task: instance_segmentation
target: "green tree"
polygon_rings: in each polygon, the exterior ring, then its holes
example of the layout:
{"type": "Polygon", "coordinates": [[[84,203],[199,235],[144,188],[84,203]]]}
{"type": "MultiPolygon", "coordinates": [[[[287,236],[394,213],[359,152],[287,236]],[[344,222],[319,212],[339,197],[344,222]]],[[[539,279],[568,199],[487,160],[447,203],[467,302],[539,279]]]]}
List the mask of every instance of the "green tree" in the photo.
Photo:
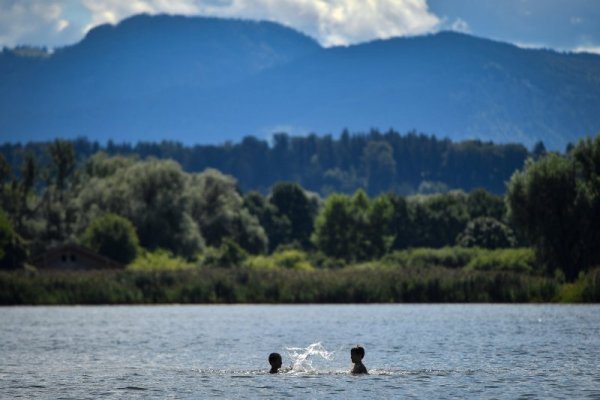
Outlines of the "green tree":
{"type": "Polygon", "coordinates": [[[587,245],[583,227],[586,219],[585,207],[581,207],[576,165],[572,160],[555,154],[549,154],[535,162],[531,160],[527,162],[523,171],[515,172],[508,185],[507,200],[510,221],[522,232],[530,243],[534,245],[538,259],[552,271],[560,268],[569,280],[575,279],[582,266],[584,247],[587,245]]]}
{"type": "Polygon", "coordinates": [[[61,193],[65,188],[67,179],[73,172],[75,168],[75,151],[72,143],[68,141],[58,139],[49,145],[48,149],[53,165],[57,188],[61,193]]]}
{"type": "Polygon", "coordinates": [[[392,248],[397,230],[393,228],[394,217],[396,217],[395,208],[388,196],[381,195],[370,201],[368,215],[368,231],[370,246],[367,252],[368,259],[380,258],[392,248]]]}
{"type": "Polygon", "coordinates": [[[454,191],[446,194],[440,194],[429,196],[417,196],[410,198],[409,207],[411,218],[411,224],[414,230],[414,238],[413,245],[420,247],[440,247],[454,245],[457,236],[464,230],[469,219],[466,195],[462,192],[458,191],[454,191]]]}
{"type": "Polygon", "coordinates": [[[272,252],[290,236],[291,226],[289,219],[280,213],[276,207],[267,200],[264,196],[257,192],[253,191],[246,194],[244,198],[244,205],[252,215],[256,217],[263,228],[268,238],[269,252],[272,252]]]}
{"type": "Polygon", "coordinates": [[[14,231],[7,216],[6,216],[4,212],[0,211],[0,261],[3,261],[6,254],[6,249],[10,243],[14,234],[14,231]]]}
{"type": "Polygon", "coordinates": [[[600,242],[600,134],[593,138],[588,138],[581,141],[578,144],[572,151],[571,155],[577,167],[578,175],[578,192],[577,205],[582,209],[581,213],[585,216],[581,222],[582,242],[584,245],[582,251],[582,264],[585,268],[600,265],[600,246],[596,245],[600,242]]]}
{"type": "Polygon", "coordinates": [[[328,256],[339,259],[350,260],[354,258],[354,220],[351,212],[349,196],[340,194],[331,194],[325,201],[315,221],[315,230],[312,238],[313,242],[318,249],[328,256]]]}
{"type": "Polygon", "coordinates": [[[135,228],[131,222],[125,218],[115,214],[107,213],[96,218],[92,221],[85,231],[81,239],[81,243],[100,254],[110,258],[123,264],[128,264],[136,258],[139,248],[139,240],[135,228]]]}
{"type": "Polygon", "coordinates": [[[369,215],[370,207],[370,201],[364,190],[358,189],[350,199],[349,206],[349,211],[351,218],[352,224],[349,228],[350,234],[350,242],[352,246],[350,254],[351,258],[348,260],[363,260],[368,259],[371,252],[372,242],[372,238],[369,231],[370,225],[369,215]]]}
{"type": "Polygon", "coordinates": [[[0,191],[2,190],[3,186],[8,180],[11,176],[11,168],[5,158],[1,153],[0,156],[0,191]]]}
{"type": "Polygon", "coordinates": [[[478,247],[491,249],[516,247],[516,240],[514,234],[510,228],[492,217],[478,217],[468,223],[465,229],[457,238],[457,245],[464,247],[478,247]]]}
{"type": "Polygon", "coordinates": [[[408,248],[413,243],[414,237],[412,222],[410,216],[408,204],[404,197],[393,194],[386,194],[392,207],[392,214],[390,218],[390,225],[391,235],[393,236],[394,240],[392,247],[397,250],[408,248]]]}
{"type": "Polygon", "coordinates": [[[540,141],[536,142],[532,150],[532,155],[535,160],[536,160],[542,157],[547,154],[547,151],[543,141],[540,141]]]}
{"type": "Polygon", "coordinates": [[[468,212],[471,219],[482,217],[490,217],[500,221],[504,220],[505,218],[506,209],[503,197],[498,195],[493,194],[481,188],[479,188],[472,191],[468,194],[467,201],[468,212]]]}
{"type": "Polygon", "coordinates": [[[119,171],[130,167],[140,160],[133,156],[127,157],[118,155],[111,157],[104,152],[98,152],[90,157],[85,164],[85,172],[88,178],[105,178],[114,175],[119,171]]]}
{"type": "Polygon", "coordinates": [[[151,250],[162,248],[170,251],[176,255],[191,258],[203,248],[204,242],[196,223],[189,213],[189,199],[186,194],[190,177],[182,171],[180,166],[175,161],[161,161],[151,159],[118,168],[113,174],[105,177],[90,177],[79,194],[78,203],[80,212],[79,230],[83,231],[94,217],[109,212],[123,216],[132,222],[136,228],[142,246],[151,250]]]}
{"type": "Polygon", "coordinates": [[[287,182],[280,182],[273,187],[269,201],[277,208],[278,212],[287,218],[290,222],[290,235],[284,243],[289,243],[295,241],[304,247],[310,246],[310,237],[314,226],[314,222],[318,208],[318,201],[310,198],[298,184],[287,182]]]}
{"type": "Polygon", "coordinates": [[[396,162],[393,155],[393,148],[386,141],[370,141],[364,149],[363,154],[363,160],[368,190],[371,195],[375,195],[388,190],[391,190],[395,182],[396,166],[396,162]]]}
{"type": "Polygon", "coordinates": [[[228,238],[224,238],[218,248],[208,247],[203,255],[202,262],[202,266],[209,267],[230,268],[243,266],[244,261],[248,258],[248,253],[236,242],[228,238]]]}
{"type": "Polygon", "coordinates": [[[232,240],[251,253],[261,253],[266,251],[268,246],[268,239],[257,218],[244,207],[244,201],[237,188],[237,183],[233,177],[225,175],[215,169],[209,169],[200,174],[193,175],[186,194],[190,202],[190,214],[199,227],[208,245],[214,247],[219,247],[226,238],[232,240]]]}
{"type": "Polygon", "coordinates": [[[0,268],[5,269],[13,269],[21,267],[28,257],[27,247],[25,242],[15,231],[9,219],[4,212],[0,209],[0,268]]]}
{"type": "Polygon", "coordinates": [[[17,193],[17,201],[15,202],[14,217],[16,228],[19,232],[23,230],[23,219],[31,216],[32,211],[30,207],[30,201],[34,187],[37,174],[38,173],[37,168],[33,154],[27,153],[24,159],[21,169],[21,178],[17,193]]]}
{"type": "Polygon", "coordinates": [[[351,197],[344,195],[335,194],[328,197],[315,222],[315,231],[312,239],[317,248],[328,256],[349,261],[361,261],[380,257],[388,251],[394,240],[392,225],[394,208],[387,196],[380,196],[371,201],[363,190],[359,190],[351,197]]]}
{"type": "Polygon", "coordinates": [[[72,143],[64,140],[56,140],[48,146],[47,151],[51,164],[49,168],[43,171],[46,183],[39,208],[40,218],[44,225],[43,232],[37,240],[47,245],[61,243],[72,237],[76,228],[77,210],[75,200],[77,187],[77,181],[75,171],[75,151],[72,143]]]}

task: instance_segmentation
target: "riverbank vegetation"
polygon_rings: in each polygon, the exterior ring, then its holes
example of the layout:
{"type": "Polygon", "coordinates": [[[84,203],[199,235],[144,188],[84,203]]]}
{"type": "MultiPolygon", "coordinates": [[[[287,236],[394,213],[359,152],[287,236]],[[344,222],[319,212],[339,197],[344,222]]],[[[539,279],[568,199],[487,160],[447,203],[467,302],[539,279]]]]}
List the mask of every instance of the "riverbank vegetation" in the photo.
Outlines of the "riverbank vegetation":
{"type": "MultiPolygon", "coordinates": [[[[598,301],[598,267],[600,257],[600,136],[580,142],[564,155],[540,151],[509,179],[505,196],[482,189],[444,191],[440,193],[403,196],[391,190],[371,196],[368,188],[324,195],[312,192],[295,182],[278,182],[266,193],[255,190],[244,192],[234,177],[210,168],[198,173],[186,172],[175,160],[111,155],[101,152],[79,161],[73,143],[58,140],[48,146],[47,165],[32,153],[25,153],[18,173],[0,156],[0,255],[2,304],[184,302],[263,302],[546,301],[598,301]],[[36,270],[29,260],[57,244],[79,243],[128,267],[124,270],[70,273],[36,270]]],[[[375,177],[388,174],[374,164],[370,167],[375,177]]]]}
{"type": "Polygon", "coordinates": [[[222,304],[237,303],[309,303],[468,302],[600,302],[600,268],[581,273],[575,282],[566,282],[562,275],[549,277],[536,267],[533,251],[529,249],[489,249],[452,247],[440,249],[419,248],[395,252],[379,260],[347,265],[340,261],[334,266],[329,259],[297,250],[282,250],[269,255],[236,254],[236,266],[224,267],[230,254],[215,254],[195,262],[190,262],[161,250],[141,255],[123,271],[45,272],[32,269],[0,273],[0,304],[7,305],[29,304],[130,304],[187,303],[222,304]]]}
{"type": "Polygon", "coordinates": [[[176,270],[143,270],[39,273],[25,272],[0,272],[0,305],[33,304],[130,304],[195,303],[218,304],[243,303],[338,303],[457,302],[600,302],[600,269],[591,270],[573,283],[566,283],[555,278],[525,274],[511,271],[485,271],[439,267],[383,267],[372,263],[339,269],[236,268],[199,268],[176,270]]]}

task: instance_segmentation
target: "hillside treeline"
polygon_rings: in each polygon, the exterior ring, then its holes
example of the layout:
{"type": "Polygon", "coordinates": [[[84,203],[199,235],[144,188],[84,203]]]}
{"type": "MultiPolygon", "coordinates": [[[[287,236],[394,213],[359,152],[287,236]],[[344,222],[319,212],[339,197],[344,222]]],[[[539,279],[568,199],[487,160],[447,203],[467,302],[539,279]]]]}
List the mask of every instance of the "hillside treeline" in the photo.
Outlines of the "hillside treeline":
{"type": "MultiPolygon", "coordinates": [[[[515,170],[522,168],[525,159],[531,155],[524,146],[516,144],[497,144],[475,140],[458,142],[413,132],[402,135],[392,130],[384,133],[373,130],[367,134],[351,134],[346,130],[337,138],[327,135],[291,136],[282,133],[274,135],[271,143],[249,136],[238,143],[227,142],[221,145],[205,145],[185,146],[178,142],[164,141],[159,143],[141,142],[134,145],[125,143],[119,144],[110,141],[105,145],[83,139],[72,141],[78,163],[83,164],[87,158],[101,150],[109,155],[137,155],[141,160],[151,156],[161,159],[172,159],[178,162],[184,171],[192,173],[212,168],[236,177],[239,186],[243,191],[256,190],[266,195],[274,184],[281,181],[294,181],[306,189],[324,196],[333,193],[352,193],[362,187],[370,197],[389,190],[404,195],[444,192],[450,189],[461,189],[467,192],[479,187],[500,195],[505,192],[505,183],[515,170]]],[[[33,154],[36,159],[48,161],[48,143],[8,144],[0,145],[0,152],[17,173],[26,154],[33,154]]],[[[536,158],[545,152],[544,146],[540,143],[532,150],[536,158]]]]}

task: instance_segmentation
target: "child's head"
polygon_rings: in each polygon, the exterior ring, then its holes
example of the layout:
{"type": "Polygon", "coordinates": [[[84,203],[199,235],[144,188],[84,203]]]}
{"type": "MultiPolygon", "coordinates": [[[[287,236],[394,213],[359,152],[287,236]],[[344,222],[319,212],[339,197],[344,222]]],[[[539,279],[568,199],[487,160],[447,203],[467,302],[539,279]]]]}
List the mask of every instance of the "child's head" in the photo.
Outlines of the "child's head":
{"type": "Polygon", "coordinates": [[[358,345],[351,349],[351,359],[353,363],[359,362],[364,358],[365,352],[364,348],[358,345]]]}
{"type": "Polygon", "coordinates": [[[271,353],[269,356],[268,360],[272,368],[273,369],[277,369],[281,368],[282,364],[282,358],[280,354],[278,353],[271,353]]]}

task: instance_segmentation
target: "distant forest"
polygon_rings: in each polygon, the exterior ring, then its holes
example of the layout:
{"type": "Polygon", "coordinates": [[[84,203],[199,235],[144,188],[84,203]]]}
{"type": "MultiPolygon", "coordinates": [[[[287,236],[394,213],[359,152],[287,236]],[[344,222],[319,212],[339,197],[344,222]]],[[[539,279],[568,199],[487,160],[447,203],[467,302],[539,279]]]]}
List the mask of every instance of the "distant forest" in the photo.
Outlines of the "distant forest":
{"type": "MultiPolygon", "coordinates": [[[[284,133],[275,134],[270,142],[249,135],[238,143],[226,142],[220,145],[203,145],[187,146],[175,141],[124,143],[109,142],[105,145],[82,138],[72,141],[78,164],[82,165],[93,154],[102,151],[110,155],[134,155],[142,159],[150,157],[176,160],[186,172],[200,172],[208,168],[213,168],[236,178],[242,191],[255,190],[266,195],[274,184],[281,181],[294,181],[306,189],[324,196],[334,193],[350,194],[362,187],[370,197],[387,191],[403,195],[443,193],[453,189],[470,191],[478,187],[499,195],[505,193],[505,184],[516,170],[522,168],[526,159],[530,157],[537,158],[545,153],[545,146],[540,142],[530,151],[521,144],[497,144],[475,140],[456,142],[412,131],[403,135],[393,130],[385,132],[373,130],[368,133],[350,133],[345,129],[338,138],[328,135],[291,136],[284,133]]],[[[0,145],[0,153],[17,175],[26,155],[30,154],[42,165],[49,165],[48,147],[51,142],[33,142],[25,144],[7,143],[0,145]]]]}

